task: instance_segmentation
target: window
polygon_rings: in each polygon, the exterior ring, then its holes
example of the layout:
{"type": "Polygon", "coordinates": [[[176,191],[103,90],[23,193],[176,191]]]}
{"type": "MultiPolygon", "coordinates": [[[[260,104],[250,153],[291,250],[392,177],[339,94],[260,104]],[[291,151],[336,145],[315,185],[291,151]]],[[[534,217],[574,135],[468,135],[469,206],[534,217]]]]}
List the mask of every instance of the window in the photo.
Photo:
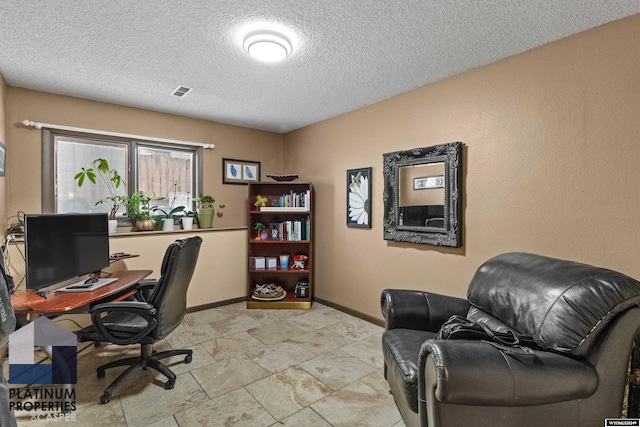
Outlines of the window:
{"type": "MultiPolygon", "coordinates": [[[[46,129],[43,133],[43,213],[94,212],[109,212],[109,206],[95,203],[108,195],[106,184],[97,180],[95,185],[86,182],[82,187],[78,187],[74,179],[75,174],[83,167],[90,167],[93,160],[100,158],[108,160],[111,169],[117,170],[127,184],[117,189],[117,195],[127,195],[138,189],[157,196],[159,200],[153,202],[152,205],[168,208],[183,206],[190,210],[192,206],[192,198],[201,192],[202,176],[202,148],[128,139],[46,129]]],[[[125,211],[122,207],[117,213],[124,219],[125,211]]]]}
{"type": "Polygon", "coordinates": [[[193,190],[193,167],[195,154],[193,150],[179,150],[146,146],[138,146],[137,155],[137,161],[138,165],[137,176],[138,187],[147,193],[154,194],[164,199],[153,202],[154,205],[170,209],[177,206],[184,206],[190,210],[192,198],[197,194],[193,190]]]}
{"type": "MultiPolygon", "coordinates": [[[[127,176],[128,148],[126,144],[105,143],[101,144],[94,141],[74,138],[59,137],[55,136],[55,165],[56,185],[55,204],[57,213],[70,213],[109,212],[108,206],[104,204],[95,206],[96,201],[103,199],[109,192],[106,183],[98,179],[94,185],[89,182],[85,182],[82,187],[78,187],[73,177],[83,167],[88,168],[96,158],[103,158],[107,160],[111,169],[117,170],[125,180],[125,185],[116,189],[117,195],[127,195],[127,187],[128,183],[127,176]]],[[[124,214],[122,207],[118,213],[124,214]]]]}

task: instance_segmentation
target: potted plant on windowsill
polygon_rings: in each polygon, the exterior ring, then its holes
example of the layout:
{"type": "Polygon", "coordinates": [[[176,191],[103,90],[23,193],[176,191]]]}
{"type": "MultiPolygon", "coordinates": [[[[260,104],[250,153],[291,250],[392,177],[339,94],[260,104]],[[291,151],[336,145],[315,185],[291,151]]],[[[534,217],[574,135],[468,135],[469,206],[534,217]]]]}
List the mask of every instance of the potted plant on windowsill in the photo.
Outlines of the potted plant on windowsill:
{"type": "Polygon", "coordinates": [[[108,216],[109,222],[109,233],[115,233],[117,226],[116,215],[120,207],[125,200],[125,196],[118,194],[117,190],[121,185],[124,186],[125,182],[119,173],[116,169],[111,169],[107,159],[99,158],[91,162],[92,166],[88,168],[82,167],[80,172],[74,175],[74,179],[80,188],[86,180],[97,186],[97,176],[104,183],[108,191],[108,196],[96,202],[95,206],[105,203],[109,205],[109,212],[108,216]]]}
{"type": "Polygon", "coordinates": [[[129,217],[134,225],[134,230],[139,231],[154,231],[156,223],[150,213],[150,202],[153,200],[160,200],[153,195],[148,194],[141,190],[137,190],[130,196],[124,197],[124,205],[126,209],[128,218],[129,217]]]}
{"type": "Polygon", "coordinates": [[[164,231],[174,231],[174,222],[176,218],[177,213],[184,212],[185,206],[178,206],[168,211],[168,212],[158,207],[155,207],[151,210],[154,212],[162,212],[154,217],[158,226],[164,231]]]}
{"type": "Polygon", "coordinates": [[[181,217],[182,226],[184,230],[191,230],[193,227],[194,218],[196,214],[196,212],[192,211],[185,211],[185,212],[182,218],[181,217]]]}
{"type": "Polygon", "coordinates": [[[192,199],[195,203],[198,216],[199,228],[211,228],[213,220],[214,212],[214,206],[215,200],[212,196],[206,195],[201,195],[192,199]]]}

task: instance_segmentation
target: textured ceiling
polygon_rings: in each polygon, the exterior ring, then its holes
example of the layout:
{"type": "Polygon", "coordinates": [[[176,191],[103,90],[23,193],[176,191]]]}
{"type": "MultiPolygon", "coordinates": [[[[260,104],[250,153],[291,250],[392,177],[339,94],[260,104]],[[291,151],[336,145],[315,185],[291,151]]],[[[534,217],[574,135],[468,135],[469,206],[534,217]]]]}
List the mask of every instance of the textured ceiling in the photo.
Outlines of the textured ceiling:
{"type": "Polygon", "coordinates": [[[8,85],[102,101],[283,133],[371,104],[424,85],[640,11],[639,0],[223,0],[81,0],[1,0],[0,5],[0,70],[8,85]],[[293,53],[278,64],[256,63],[242,49],[242,34],[258,27],[281,29],[292,39],[293,53]],[[178,84],[195,88],[185,98],[170,97],[170,93],[178,84]]]}

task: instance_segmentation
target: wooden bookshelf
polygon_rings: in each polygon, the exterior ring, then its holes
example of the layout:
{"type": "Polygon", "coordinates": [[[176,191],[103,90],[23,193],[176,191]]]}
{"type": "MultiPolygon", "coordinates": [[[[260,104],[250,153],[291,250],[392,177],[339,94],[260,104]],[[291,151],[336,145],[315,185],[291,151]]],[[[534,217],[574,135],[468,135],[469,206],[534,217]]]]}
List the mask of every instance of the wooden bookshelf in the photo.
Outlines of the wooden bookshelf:
{"type": "Polygon", "coordinates": [[[247,308],[289,309],[293,308],[310,309],[313,293],[313,184],[306,182],[258,182],[248,184],[248,215],[249,233],[248,256],[248,280],[246,292],[247,308]],[[255,300],[254,295],[255,286],[271,283],[281,287],[287,293],[281,300],[255,300]],[[298,283],[308,281],[308,291],[305,297],[296,297],[296,287],[298,283]],[[294,255],[303,255],[307,257],[304,268],[300,269],[293,269],[294,255]],[[257,239],[257,232],[254,225],[259,222],[266,226],[267,239],[257,239]],[[289,268],[282,268],[279,255],[289,255],[289,268]],[[255,206],[258,196],[268,199],[265,207],[255,206]],[[266,264],[267,259],[276,257],[275,268],[269,268],[266,264]],[[265,268],[256,268],[256,258],[265,260],[265,268]]]}

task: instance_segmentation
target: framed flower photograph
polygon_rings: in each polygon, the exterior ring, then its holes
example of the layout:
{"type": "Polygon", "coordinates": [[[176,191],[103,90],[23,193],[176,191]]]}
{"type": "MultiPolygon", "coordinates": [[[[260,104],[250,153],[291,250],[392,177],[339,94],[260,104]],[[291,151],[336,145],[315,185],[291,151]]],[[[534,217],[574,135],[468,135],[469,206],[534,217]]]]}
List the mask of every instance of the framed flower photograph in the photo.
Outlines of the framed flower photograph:
{"type": "Polygon", "coordinates": [[[372,167],[347,170],[346,188],[347,210],[347,227],[371,228],[371,205],[369,197],[371,190],[371,175],[372,167]]]}
{"type": "Polygon", "coordinates": [[[260,162],[241,160],[224,158],[222,159],[223,165],[223,184],[246,184],[250,182],[256,182],[260,181],[260,162]]]}

